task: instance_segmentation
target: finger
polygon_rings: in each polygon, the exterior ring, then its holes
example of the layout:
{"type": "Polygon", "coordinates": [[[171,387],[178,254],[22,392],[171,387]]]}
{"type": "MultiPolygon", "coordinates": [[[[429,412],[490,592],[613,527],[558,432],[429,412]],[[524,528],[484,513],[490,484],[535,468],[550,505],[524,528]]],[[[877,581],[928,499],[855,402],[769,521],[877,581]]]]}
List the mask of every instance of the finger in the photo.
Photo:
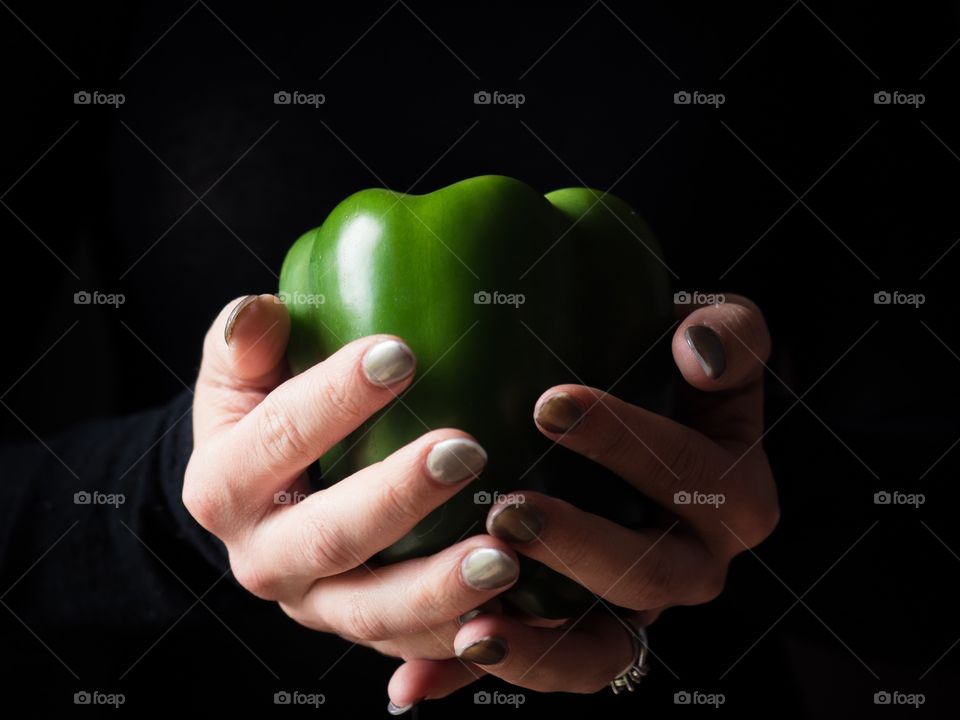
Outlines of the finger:
{"type": "Polygon", "coordinates": [[[677,504],[678,493],[718,494],[717,479],[711,469],[729,466],[730,461],[725,451],[700,433],[673,420],[630,404],[599,390],[579,385],[560,385],[552,388],[542,395],[535,408],[535,420],[540,430],[560,444],[605,466],[663,507],[687,520],[694,521],[715,511],[710,504],[677,504]]]}
{"type": "Polygon", "coordinates": [[[610,603],[635,610],[644,610],[666,605],[703,603],[713,599],[722,590],[725,573],[699,541],[672,528],[665,531],[650,529],[639,531],[630,530],[599,516],[585,512],[566,502],[540,493],[524,492],[510,494],[524,500],[496,503],[488,514],[486,526],[489,533],[510,543],[517,551],[542,563],[579,583],[610,603]]]}
{"type": "Polygon", "coordinates": [[[689,385],[703,393],[717,393],[717,397],[690,392],[690,399],[694,404],[690,418],[695,427],[718,441],[739,446],[755,442],[763,432],[763,373],[770,353],[771,341],[763,315],[754,303],[740,296],[728,295],[724,303],[695,309],[682,322],[674,334],[672,348],[675,362],[689,385]]]}
{"type": "Polygon", "coordinates": [[[435,555],[377,568],[365,566],[314,583],[301,601],[285,610],[300,623],[318,630],[345,634],[365,642],[380,641],[421,632],[456,620],[461,615],[489,600],[514,584],[520,572],[516,556],[506,543],[481,534],[464,541],[435,555]]]}
{"type": "Polygon", "coordinates": [[[327,488],[311,494],[295,504],[278,504],[276,511],[256,529],[251,547],[259,562],[267,563],[287,587],[305,587],[317,579],[337,574],[356,567],[409,533],[427,515],[455,494],[482,471],[487,459],[486,451],[472,438],[459,430],[445,429],[430,432],[384,459],[327,488]]]}
{"type": "Polygon", "coordinates": [[[283,303],[272,294],[240,297],[224,307],[206,334],[201,365],[196,386],[193,416],[195,443],[201,444],[218,430],[234,423],[262,400],[264,396],[286,377],[287,371],[284,356],[290,328],[289,315],[283,303]]]}
{"type": "Polygon", "coordinates": [[[217,437],[217,445],[210,450],[218,459],[207,468],[207,484],[219,489],[221,505],[243,516],[261,514],[271,506],[275,494],[286,489],[306,468],[367,419],[394,399],[409,383],[415,368],[415,357],[406,345],[394,337],[381,335],[363,338],[348,344],[325,360],[285,382],[267,395],[227,433],[217,437]]]}
{"type": "Polygon", "coordinates": [[[542,692],[561,691],[579,693],[594,693],[604,688],[634,661],[634,648],[629,629],[617,618],[605,611],[599,611],[588,615],[568,628],[547,629],[530,627],[507,616],[482,615],[462,628],[455,639],[455,648],[460,659],[482,665],[484,670],[512,684],[542,692]]]}
{"type": "Polygon", "coordinates": [[[368,645],[382,654],[407,660],[417,659],[442,660],[455,657],[453,646],[453,641],[461,626],[485,612],[502,613],[502,607],[498,599],[494,598],[477,609],[465,613],[453,621],[449,621],[439,626],[425,629],[415,634],[400,636],[389,640],[368,642],[368,645]]]}
{"type": "Polygon", "coordinates": [[[395,671],[388,684],[388,693],[390,700],[388,710],[391,714],[398,715],[406,712],[416,704],[426,699],[437,699],[445,697],[483,677],[487,674],[483,668],[457,659],[445,660],[431,660],[417,659],[406,662],[395,671]]]}

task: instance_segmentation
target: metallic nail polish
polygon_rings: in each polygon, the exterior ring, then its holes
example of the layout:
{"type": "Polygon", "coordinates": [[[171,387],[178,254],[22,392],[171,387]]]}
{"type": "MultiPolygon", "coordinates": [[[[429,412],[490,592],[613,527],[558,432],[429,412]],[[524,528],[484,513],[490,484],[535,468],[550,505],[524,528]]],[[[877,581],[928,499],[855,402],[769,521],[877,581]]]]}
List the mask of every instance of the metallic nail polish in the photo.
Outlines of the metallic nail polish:
{"type": "Polygon", "coordinates": [[[404,714],[414,707],[417,703],[413,703],[403,706],[397,706],[391,701],[388,702],[387,711],[391,716],[398,716],[404,714]]]}
{"type": "Polygon", "coordinates": [[[550,396],[538,406],[535,412],[535,422],[550,433],[565,433],[574,428],[582,418],[584,412],[579,402],[571,395],[565,392],[561,392],[550,396]]]}
{"type": "Polygon", "coordinates": [[[408,377],[414,372],[416,361],[412,352],[405,344],[395,340],[385,340],[375,345],[366,352],[362,362],[363,370],[370,382],[381,387],[388,387],[408,377]]]}
{"type": "Polygon", "coordinates": [[[461,564],[461,573],[465,582],[472,587],[479,590],[491,590],[505,587],[515,581],[519,573],[519,568],[516,562],[508,555],[499,549],[489,548],[483,548],[472,551],[465,557],[461,564]]]}
{"type": "Polygon", "coordinates": [[[476,476],[481,472],[487,461],[487,455],[483,448],[475,441],[463,438],[453,438],[436,443],[427,456],[426,463],[427,472],[435,480],[446,485],[451,485],[476,476]]]}
{"type": "Polygon", "coordinates": [[[542,531],[544,522],[542,512],[532,503],[524,501],[505,503],[494,508],[487,520],[487,530],[492,535],[509,542],[526,543],[535,540],[542,531]]]}
{"type": "Polygon", "coordinates": [[[459,625],[463,625],[480,615],[480,609],[474,609],[461,615],[457,619],[459,625]]]}
{"type": "Polygon", "coordinates": [[[227,318],[224,330],[224,340],[228,347],[236,324],[243,311],[248,307],[257,299],[258,295],[248,295],[238,302],[231,311],[227,318]]]}
{"type": "Polygon", "coordinates": [[[700,325],[695,325],[687,328],[685,332],[685,339],[707,377],[717,379],[722,375],[726,367],[725,349],[717,333],[709,327],[700,325]]]}
{"type": "Polygon", "coordinates": [[[501,663],[506,656],[508,649],[505,641],[495,637],[488,637],[476,641],[463,648],[455,650],[460,659],[482,665],[501,663]]]}

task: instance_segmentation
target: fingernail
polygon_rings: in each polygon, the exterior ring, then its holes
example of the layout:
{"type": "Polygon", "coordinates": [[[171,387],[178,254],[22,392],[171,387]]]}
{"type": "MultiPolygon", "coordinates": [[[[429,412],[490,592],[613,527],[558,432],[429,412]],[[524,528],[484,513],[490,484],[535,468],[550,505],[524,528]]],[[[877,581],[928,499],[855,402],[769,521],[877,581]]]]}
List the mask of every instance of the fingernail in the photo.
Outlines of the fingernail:
{"type": "Polygon", "coordinates": [[[583,409],[578,401],[570,393],[560,392],[550,396],[539,405],[535,411],[535,422],[550,433],[564,433],[574,428],[583,416],[583,409]]]}
{"type": "Polygon", "coordinates": [[[518,565],[511,557],[499,549],[489,548],[482,548],[473,551],[464,558],[461,565],[461,574],[466,583],[477,590],[490,590],[504,587],[515,581],[519,573],[518,565]]]}
{"type": "Polygon", "coordinates": [[[232,335],[236,324],[242,312],[256,300],[258,296],[254,294],[244,297],[241,301],[236,304],[228,316],[224,330],[224,337],[225,343],[229,346],[232,335]]]}
{"type": "Polygon", "coordinates": [[[538,508],[532,503],[524,501],[505,503],[495,506],[487,520],[487,529],[490,534],[496,537],[510,542],[525,543],[536,539],[542,531],[544,522],[542,514],[538,508]]]}
{"type": "Polygon", "coordinates": [[[442,441],[435,444],[429,453],[426,460],[426,467],[429,475],[435,480],[446,485],[451,485],[476,476],[481,472],[487,461],[487,455],[483,448],[475,441],[463,438],[455,438],[442,441]]]}
{"type": "Polygon", "coordinates": [[[459,625],[463,625],[475,618],[480,614],[480,609],[475,609],[461,615],[457,619],[459,625]]]}
{"type": "Polygon", "coordinates": [[[506,656],[508,649],[506,642],[500,638],[488,637],[473,642],[465,647],[456,650],[456,654],[460,659],[483,665],[495,664],[501,662],[506,656]]]}
{"type": "Polygon", "coordinates": [[[725,349],[717,333],[709,327],[701,325],[695,325],[687,328],[685,332],[685,338],[704,372],[710,379],[718,379],[723,373],[726,366],[725,349]]]}
{"type": "Polygon", "coordinates": [[[387,387],[404,379],[413,373],[416,365],[416,360],[411,350],[403,343],[396,340],[386,340],[375,345],[366,352],[362,363],[364,372],[372,384],[387,387]]]}
{"type": "Polygon", "coordinates": [[[391,716],[398,716],[404,714],[414,707],[417,703],[411,703],[404,706],[400,706],[396,705],[391,701],[388,702],[387,711],[391,716]]]}

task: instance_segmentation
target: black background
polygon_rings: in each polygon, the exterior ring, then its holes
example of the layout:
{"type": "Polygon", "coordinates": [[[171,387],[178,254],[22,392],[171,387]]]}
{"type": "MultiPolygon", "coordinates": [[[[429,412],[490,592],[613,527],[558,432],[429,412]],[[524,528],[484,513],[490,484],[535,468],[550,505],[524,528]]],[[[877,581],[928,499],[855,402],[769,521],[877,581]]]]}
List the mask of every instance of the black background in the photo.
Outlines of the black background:
{"type": "MultiPolygon", "coordinates": [[[[195,378],[202,335],[220,307],[237,295],[275,290],[281,260],[291,241],[351,192],[374,185],[423,193],[479,173],[507,173],[543,190],[582,184],[613,191],[640,210],[660,236],[678,289],[746,293],[763,307],[775,342],[769,381],[767,445],[781,492],[783,522],[769,542],[734,561],[725,595],[707,608],[671,610],[651,630],[659,664],[637,697],[563,699],[573,712],[673,710],[674,691],[724,692],[727,710],[811,716],[891,715],[899,709],[874,706],[875,691],[924,692],[923,714],[945,716],[957,702],[959,539],[955,519],[959,424],[955,410],[960,346],[955,317],[960,163],[956,105],[960,17],[951,4],[776,2],[740,7],[688,3],[268,4],[208,3],[103,3],[96,6],[11,2],[0,8],[3,114],[0,232],[4,283],[3,435],[31,441],[89,418],[113,416],[164,403],[195,378]],[[74,105],[73,94],[83,90],[125,94],[121,108],[74,105]],[[124,293],[120,309],[73,304],[80,290],[124,293]],[[922,508],[875,505],[880,490],[924,493],[922,508]],[[478,90],[524,93],[522,107],[474,105],[478,90]],[[324,93],[322,107],[274,105],[279,90],[324,93]],[[874,93],[885,90],[924,94],[921,107],[875,105],[874,93]],[[874,304],[878,290],[924,294],[920,308],[874,304]],[[720,107],[675,105],[674,92],[724,93],[720,107]]],[[[347,647],[300,630],[272,608],[223,584],[206,599],[223,623],[199,606],[187,614],[121,683],[117,678],[195,599],[184,590],[182,607],[157,607],[157,628],[75,628],[44,640],[84,678],[79,685],[23,625],[6,617],[6,661],[47,689],[93,687],[126,692],[128,710],[160,704],[273,706],[271,692],[285,687],[325,693],[331,706],[376,714],[386,702],[384,681],[392,664],[359,647],[327,672],[347,647]]],[[[425,703],[421,717],[498,711],[474,706],[466,690],[450,701],[425,703]]],[[[551,704],[529,692],[525,710],[500,709],[507,717],[551,704]]],[[[30,597],[7,599],[27,619],[30,597]]],[[[189,581],[201,593],[212,579],[197,576],[189,581]]]]}

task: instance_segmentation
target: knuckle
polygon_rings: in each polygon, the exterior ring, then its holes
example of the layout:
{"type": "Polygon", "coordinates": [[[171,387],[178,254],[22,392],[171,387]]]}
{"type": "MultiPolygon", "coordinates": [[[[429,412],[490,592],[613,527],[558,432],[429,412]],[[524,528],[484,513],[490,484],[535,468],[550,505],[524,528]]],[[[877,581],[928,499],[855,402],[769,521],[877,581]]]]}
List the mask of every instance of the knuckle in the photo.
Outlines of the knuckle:
{"type": "MultiPolygon", "coordinates": [[[[436,582],[432,573],[422,575],[415,592],[411,596],[411,600],[407,605],[407,613],[413,618],[444,616],[451,620],[463,611],[453,605],[457,592],[451,592],[451,587],[460,587],[460,583],[456,579],[448,584],[447,577],[452,579],[452,575],[445,576],[443,582],[436,582]]],[[[459,577],[459,566],[455,566],[457,577],[459,577]]]]}
{"type": "Polygon", "coordinates": [[[563,535],[550,540],[551,544],[556,546],[556,553],[562,559],[564,564],[571,568],[589,567],[596,562],[595,557],[596,537],[585,524],[576,523],[565,529],[563,535]]]}
{"type": "Polygon", "coordinates": [[[397,479],[387,479],[382,483],[380,492],[374,505],[384,524],[393,527],[404,527],[414,525],[421,520],[424,514],[421,509],[422,504],[420,494],[415,488],[411,488],[408,478],[402,476],[397,479]]]}
{"type": "Polygon", "coordinates": [[[659,482],[669,491],[676,491],[697,489],[697,484],[703,476],[705,465],[702,448],[695,443],[691,432],[680,432],[677,440],[666,454],[666,457],[656,457],[654,467],[655,481],[659,482]]]}
{"type": "Polygon", "coordinates": [[[327,375],[322,375],[318,381],[317,393],[321,400],[322,411],[326,417],[366,418],[369,413],[365,405],[363,393],[359,383],[349,382],[339,382],[327,375]]]}
{"type": "Polygon", "coordinates": [[[781,512],[778,503],[775,502],[766,506],[761,510],[752,515],[750,523],[750,529],[747,534],[746,542],[751,548],[760,544],[770,536],[779,524],[781,512]]]}
{"type": "Polygon", "coordinates": [[[605,401],[601,401],[591,412],[599,412],[607,415],[603,418],[603,422],[606,426],[594,446],[589,449],[586,454],[591,459],[597,461],[616,459],[625,454],[630,444],[631,437],[624,421],[618,418],[605,401]]]}
{"type": "Polygon", "coordinates": [[[299,543],[299,550],[304,561],[314,574],[320,577],[328,577],[355,567],[365,560],[356,555],[349,540],[335,523],[331,523],[327,513],[315,512],[308,515],[306,520],[302,525],[301,537],[299,543]]]}
{"type": "Polygon", "coordinates": [[[727,571],[726,567],[724,566],[711,573],[708,573],[702,576],[695,590],[692,594],[689,604],[703,604],[711,602],[721,595],[725,588],[727,571]]]}
{"type": "Polygon", "coordinates": [[[237,582],[250,593],[264,600],[276,600],[273,580],[263,566],[246,558],[234,558],[231,553],[231,569],[237,582]]]}
{"type": "Polygon", "coordinates": [[[648,552],[641,562],[637,563],[627,574],[626,581],[628,606],[634,610],[643,610],[670,604],[673,598],[671,597],[675,581],[675,571],[674,564],[668,561],[667,553],[655,549],[648,552]]]}
{"type": "Polygon", "coordinates": [[[391,638],[391,633],[387,623],[382,615],[372,612],[369,608],[369,604],[363,596],[351,598],[343,610],[342,629],[353,637],[365,642],[385,641],[391,638]]]}
{"type": "MultiPolygon", "coordinates": [[[[280,601],[277,603],[283,612],[291,619],[295,622],[307,628],[321,632],[330,632],[330,627],[316,613],[310,602],[289,603],[280,601]]],[[[355,641],[355,639],[344,635],[343,638],[349,641],[355,641]]]]}
{"type": "Polygon", "coordinates": [[[276,461],[283,463],[294,461],[304,457],[308,449],[308,443],[287,411],[282,407],[278,401],[268,396],[262,403],[262,418],[259,428],[259,443],[262,450],[270,461],[276,461]]]}
{"type": "Polygon", "coordinates": [[[222,518],[224,514],[223,503],[207,486],[198,479],[188,466],[181,494],[181,500],[189,513],[203,528],[215,534],[222,524],[222,518]]]}

